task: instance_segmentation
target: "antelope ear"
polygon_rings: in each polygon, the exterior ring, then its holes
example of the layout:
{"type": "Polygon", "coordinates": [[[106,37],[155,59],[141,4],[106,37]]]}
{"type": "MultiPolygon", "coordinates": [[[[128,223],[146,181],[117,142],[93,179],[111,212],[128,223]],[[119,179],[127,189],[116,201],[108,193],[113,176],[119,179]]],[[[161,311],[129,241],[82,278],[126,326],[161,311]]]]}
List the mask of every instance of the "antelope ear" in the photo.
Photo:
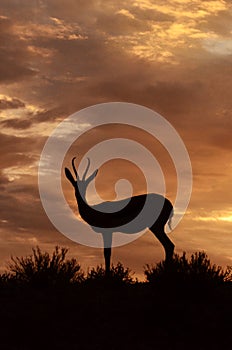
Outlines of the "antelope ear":
{"type": "Polygon", "coordinates": [[[69,169],[65,167],[65,174],[67,178],[73,186],[74,187],[76,187],[76,182],[71,173],[69,169]]]}
{"type": "Polygon", "coordinates": [[[95,178],[98,172],[98,169],[96,170],[87,178],[86,182],[89,183],[95,178]]]}

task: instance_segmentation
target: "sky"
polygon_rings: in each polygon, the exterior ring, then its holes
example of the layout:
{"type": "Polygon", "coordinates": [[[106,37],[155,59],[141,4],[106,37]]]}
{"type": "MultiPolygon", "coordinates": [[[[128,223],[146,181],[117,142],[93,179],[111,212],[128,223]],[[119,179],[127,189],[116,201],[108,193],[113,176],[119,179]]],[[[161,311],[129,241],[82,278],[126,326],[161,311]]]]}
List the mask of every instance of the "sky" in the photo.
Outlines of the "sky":
{"type": "MultiPolygon", "coordinates": [[[[193,179],[192,196],[186,213],[180,223],[170,235],[179,254],[185,250],[187,254],[204,250],[214,263],[224,266],[232,264],[232,140],[231,136],[232,118],[232,3],[228,0],[180,0],[160,1],[143,0],[137,1],[63,0],[0,0],[0,38],[1,54],[0,77],[0,112],[1,164],[0,199],[1,203],[0,254],[0,267],[2,272],[11,255],[26,255],[37,245],[51,253],[55,245],[68,247],[70,256],[75,256],[84,268],[103,263],[102,250],[85,246],[69,240],[54,227],[48,218],[41,203],[38,187],[38,169],[41,152],[46,141],[58,124],[70,115],[86,107],[105,102],[127,102],[142,105],[155,111],[168,120],[180,135],[188,151],[192,163],[193,179]]],[[[143,267],[163,259],[164,253],[160,244],[150,232],[146,232],[142,237],[127,245],[113,249],[113,262],[121,261],[139,276],[143,276],[143,267]]],[[[132,179],[136,171],[129,163],[117,167],[125,170],[116,174],[107,163],[98,175],[98,187],[103,199],[112,199],[114,195],[114,181],[125,175],[127,169],[132,179]]],[[[154,153],[161,161],[167,183],[167,194],[172,201],[175,195],[175,173],[164,156],[160,147],[156,145],[154,153]]],[[[83,155],[90,145],[96,143],[113,130],[103,129],[79,141],[79,154],[83,155]]],[[[74,194],[69,183],[62,178],[65,197],[72,208],[76,211],[74,194]]],[[[65,166],[70,165],[70,160],[73,155],[71,147],[65,166]]],[[[141,183],[134,187],[135,194],[141,191],[141,183]]],[[[137,133],[136,137],[142,141],[142,137],[137,133]]],[[[146,147],[152,147],[148,139],[146,147]]]]}

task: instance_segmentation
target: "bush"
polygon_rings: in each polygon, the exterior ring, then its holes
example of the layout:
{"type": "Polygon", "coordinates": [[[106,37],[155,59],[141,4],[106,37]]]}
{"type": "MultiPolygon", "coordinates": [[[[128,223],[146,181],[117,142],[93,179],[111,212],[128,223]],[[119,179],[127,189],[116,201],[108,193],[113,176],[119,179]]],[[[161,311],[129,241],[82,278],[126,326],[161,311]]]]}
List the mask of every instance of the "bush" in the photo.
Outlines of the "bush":
{"type": "Polygon", "coordinates": [[[102,266],[102,265],[96,267],[96,268],[97,269],[93,268],[87,272],[86,282],[89,283],[93,282],[98,283],[98,282],[102,283],[106,283],[116,285],[123,285],[130,284],[134,282],[131,271],[129,268],[125,268],[122,263],[118,262],[116,266],[112,265],[110,271],[108,275],[106,275],[105,270],[102,266]]]}
{"type": "Polygon", "coordinates": [[[38,247],[32,249],[33,252],[34,253],[26,257],[11,257],[11,262],[7,265],[10,272],[8,279],[14,280],[20,283],[30,284],[34,286],[44,286],[61,285],[68,284],[81,281],[83,278],[83,274],[80,266],[75,258],[70,259],[66,259],[68,249],[56,246],[51,256],[46,252],[42,252],[40,248],[38,247]]]}
{"type": "Polygon", "coordinates": [[[146,277],[147,282],[151,283],[160,284],[168,284],[173,286],[177,285],[184,286],[203,286],[215,284],[223,284],[221,283],[232,281],[232,267],[227,267],[224,271],[222,267],[211,263],[205,252],[197,252],[193,253],[188,261],[185,251],[181,256],[175,254],[172,261],[169,264],[163,261],[153,266],[146,265],[144,272],[146,277]]]}
{"type": "Polygon", "coordinates": [[[9,286],[9,282],[11,277],[10,273],[6,272],[0,275],[0,290],[2,287],[6,287],[9,286]]]}

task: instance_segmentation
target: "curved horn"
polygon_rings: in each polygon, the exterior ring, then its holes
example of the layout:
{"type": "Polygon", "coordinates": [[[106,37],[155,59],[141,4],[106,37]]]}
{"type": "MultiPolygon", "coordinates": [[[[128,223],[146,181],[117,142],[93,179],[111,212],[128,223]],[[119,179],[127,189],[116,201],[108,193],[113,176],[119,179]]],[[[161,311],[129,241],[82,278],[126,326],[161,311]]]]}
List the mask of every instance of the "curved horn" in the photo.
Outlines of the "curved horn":
{"type": "Polygon", "coordinates": [[[73,170],[75,174],[76,178],[78,178],[78,176],[76,168],[74,162],[76,158],[75,156],[72,160],[72,164],[73,170]]]}
{"type": "Polygon", "coordinates": [[[85,172],[84,172],[82,180],[85,180],[86,178],[86,176],[90,166],[90,160],[91,159],[87,158],[88,162],[85,172]]]}

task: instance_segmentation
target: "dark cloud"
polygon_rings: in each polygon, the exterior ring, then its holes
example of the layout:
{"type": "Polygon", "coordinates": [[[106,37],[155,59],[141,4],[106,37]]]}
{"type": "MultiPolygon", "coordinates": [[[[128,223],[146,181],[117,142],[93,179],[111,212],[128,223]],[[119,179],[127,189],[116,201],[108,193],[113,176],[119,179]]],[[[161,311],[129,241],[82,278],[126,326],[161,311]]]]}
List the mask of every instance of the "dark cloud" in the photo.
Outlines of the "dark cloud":
{"type": "Polygon", "coordinates": [[[16,109],[18,108],[25,107],[25,103],[22,101],[16,98],[11,98],[13,99],[0,99],[0,110],[11,109],[16,109]]]}
{"type": "MultiPolygon", "coordinates": [[[[67,0],[65,7],[62,0],[52,0],[48,1],[44,0],[41,2],[44,7],[46,12],[53,16],[63,18],[70,20],[76,20],[80,19],[90,21],[90,22],[95,19],[96,12],[101,11],[100,8],[101,1],[97,3],[95,0],[91,0],[87,1],[83,0],[67,0]]],[[[105,3],[105,7],[102,8],[102,11],[107,10],[107,3],[105,3]]]]}
{"type": "Polygon", "coordinates": [[[0,40],[1,44],[0,59],[0,82],[13,82],[21,80],[31,76],[35,75],[35,71],[30,65],[29,60],[30,56],[27,49],[27,45],[17,34],[13,32],[13,26],[14,24],[10,19],[0,18],[0,40]]]}
{"type": "Polygon", "coordinates": [[[196,103],[200,103],[202,98],[203,87],[201,83],[197,81],[189,83],[187,82],[179,82],[177,81],[171,82],[158,81],[153,84],[148,80],[141,82],[140,79],[134,79],[134,83],[132,85],[130,80],[125,79],[122,85],[118,83],[112,86],[110,82],[103,82],[99,84],[98,89],[99,93],[102,88],[102,96],[104,93],[113,98],[120,100],[131,100],[138,101],[139,103],[154,107],[164,114],[164,115],[173,113],[175,115],[180,112],[182,114],[193,110],[196,103]]]}
{"type": "Polygon", "coordinates": [[[137,17],[139,19],[143,21],[162,22],[168,22],[173,21],[175,20],[175,16],[173,15],[161,12],[154,9],[150,9],[142,8],[135,6],[134,5],[131,9],[131,13],[137,17]]]}
{"type": "Polygon", "coordinates": [[[39,0],[22,0],[24,1],[13,0],[9,2],[8,0],[1,0],[1,14],[4,16],[9,17],[15,20],[20,23],[25,21],[25,18],[32,21],[37,19],[36,18],[41,14],[41,11],[43,11],[44,7],[43,1],[39,0]]]}
{"type": "Polygon", "coordinates": [[[1,165],[2,169],[10,167],[18,167],[30,165],[38,159],[38,155],[42,148],[44,143],[45,137],[36,137],[38,138],[30,137],[19,137],[11,135],[7,135],[0,132],[0,144],[1,150],[0,157],[1,165]]]}
{"type": "Polygon", "coordinates": [[[5,174],[4,175],[2,171],[0,171],[0,189],[2,192],[5,188],[5,186],[9,184],[9,180],[7,176],[5,174]]]}
{"type": "Polygon", "coordinates": [[[1,62],[0,69],[0,81],[3,82],[11,82],[20,81],[27,78],[32,76],[35,75],[35,71],[32,69],[23,66],[22,51],[21,49],[17,49],[15,48],[10,56],[9,55],[9,50],[4,50],[1,52],[1,56],[0,58],[1,62]],[[20,63],[21,60],[21,65],[20,63]]]}
{"type": "Polygon", "coordinates": [[[51,16],[53,16],[71,21],[77,21],[88,28],[92,25],[99,24],[100,29],[102,25],[108,33],[113,29],[109,19],[111,19],[116,26],[125,26],[125,30],[129,29],[129,31],[141,27],[140,21],[143,21],[143,30],[150,25],[145,23],[145,21],[151,21],[158,22],[171,21],[175,19],[174,15],[166,14],[154,9],[148,9],[137,6],[132,2],[121,0],[116,2],[110,1],[106,2],[101,0],[97,2],[93,0],[88,1],[82,0],[67,0],[64,8],[62,0],[50,0],[49,2],[45,1],[43,3],[46,10],[51,16]],[[122,18],[122,16],[127,17],[121,12],[119,11],[127,11],[132,17],[122,18]],[[104,24],[109,23],[109,28],[104,24]]]}
{"type": "Polygon", "coordinates": [[[52,231],[53,228],[49,221],[44,214],[44,211],[41,204],[38,200],[38,194],[34,199],[32,196],[33,192],[35,192],[35,188],[36,184],[29,190],[28,186],[24,182],[23,189],[28,190],[25,194],[22,190],[22,192],[18,192],[10,193],[10,184],[7,193],[1,193],[0,197],[1,209],[2,207],[1,216],[1,220],[3,220],[2,227],[4,230],[11,231],[13,235],[17,236],[22,229],[21,233],[24,237],[33,234],[37,237],[41,238],[45,236],[48,231],[52,231]]]}
{"type": "Polygon", "coordinates": [[[200,29],[206,31],[211,31],[219,35],[223,36],[230,37],[232,28],[232,12],[231,8],[230,10],[227,9],[226,11],[222,11],[217,15],[212,15],[208,16],[207,21],[202,21],[196,26],[200,29]]]}
{"type": "Polygon", "coordinates": [[[25,110],[23,116],[19,118],[15,118],[7,119],[0,121],[0,126],[7,128],[12,128],[16,130],[25,130],[31,127],[32,125],[51,121],[55,121],[59,119],[63,119],[65,115],[65,111],[60,108],[54,108],[54,109],[42,111],[38,111],[37,113],[33,113],[33,114],[25,110]]]}
{"type": "Polygon", "coordinates": [[[32,124],[32,120],[27,119],[23,119],[15,118],[14,119],[10,119],[0,122],[0,125],[3,127],[17,129],[21,130],[29,128],[32,124]]]}
{"type": "Polygon", "coordinates": [[[97,19],[96,24],[97,28],[104,31],[107,34],[116,36],[119,35],[126,35],[138,32],[151,30],[151,26],[149,22],[145,23],[142,21],[135,18],[132,18],[125,15],[121,13],[118,13],[109,15],[103,13],[103,14],[99,15],[97,19]]]}

